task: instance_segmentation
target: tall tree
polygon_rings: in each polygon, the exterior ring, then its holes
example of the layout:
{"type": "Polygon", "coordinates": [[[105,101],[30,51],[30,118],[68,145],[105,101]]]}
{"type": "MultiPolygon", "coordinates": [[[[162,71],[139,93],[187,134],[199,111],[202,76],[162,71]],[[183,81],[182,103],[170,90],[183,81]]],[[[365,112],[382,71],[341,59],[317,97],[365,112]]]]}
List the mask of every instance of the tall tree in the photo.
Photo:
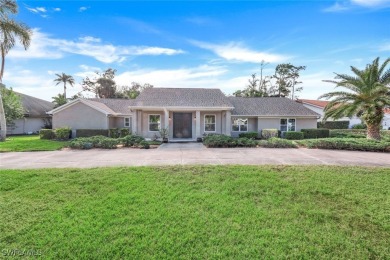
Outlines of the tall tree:
{"type": "Polygon", "coordinates": [[[135,99],[144,89],[149,88],[153,88],[153,85],[146,83],[144,85],[140,85],[142,84],[136,82],[132,82],[131,85],[131,87],[126,86],[121,88],[123,89],[119,92],[121,92],[123,96],[123,98],[126,98],[135,99]]]}
{"type": "Polygon", "coordinates": [[[8,89],[5,85],[1,84],[0,85],[0,93],[2,98],[5,115],[7,125],[11,123],[16,119],[22,118],[24,115],[24,109],[21,100],[20,96],[15,93],[12,89],[12,88],[8,89]]]}
{"type": "Polygon", "coordinates": [[[53,101],[51,102],[54,104],[54,108],[60,107],[61,106],[67,103],[67,100],[63,94],[59,94],[56,96],[52,97],[53,101]]]}
{"type": "MultiPolygon", "coordinates": [[[[17,37],[25,49],[29,47],[31,39],[32,33],[31,29],[26,25],[22,23],[18,22],[9,17],[18,13],[18,7],[15,0],[0,0],[0,47],[1,57],[0,84],[3,78],[4,72],[5,62],[5,58],[9,51],[15,46],[17,37]]],[[[5,113],[2,100],[3,100],[0,93],[0,141],[4,141],[6,136],[6,122],[5,113]]]]}
{"type": "Polygon", "coordinates": [[[372,63],[367,65],[364,70],[360,70],[355,67],[351,66],[351,69],[354,74],[353,76],[335,73],[336,75],[335,80],[325,80],[323,81],[332,83],[339,87],[345,88],[347,90],[338,91],[327,93],[318,98],[332,99],[325,108],[324,121],[328,118],[338,119],[345,116],[350,117],[354,115],[360,115],[367,126],[367,139],[381,140],[380,129],[381,122],[384,116],[384,108],[390,105],[390,68],[386,69],[386,67],[390,62],[390,58],[386,59],[382,65],[379,64],[379,56],[372,63]]]}
{"type": "Polygon", "coordinates": [[[103,98],[115,98],[116,96],[117,91],[117,87],[116,83],[114,79],[116,71],[115,69],[109,68],[107,70],[102,73],[98,72],[94,72],[97,74],[96,75],[92,80],[88,77],[85,78],[82,83],[83,91],[87,91],[92,92],[94,93],[96,97],[103,98]]]}
{"type": "Polygon", "coordinates": [[[274,95],[281,97],[281,96],[286,97],[290,96],[291,99],[294,99],[295,93],[301,91],[303,88],[295,88],[296,85],[303,82],[298,81],[300,74],[299,74],[301,70],[305,70],[307,68],[304,66],[295,66],[289,63],[285,63],[283,64],[278,64],[275,69],[275,73],[273,77],[276,80],[274,88],[274,95]]]}
{"type": "Polygon", "coordinates": [[[54,74],[58,77],[53,81],[57,82],[56,85],[63,83],[64,87],[64,91],[63,95],[66,101],[66,84],[69,83],[73,88],[73,86],[75,83],[74,78],[70,75],[64,74],[66,73],[62,73],[60,74],[54,74]]]}

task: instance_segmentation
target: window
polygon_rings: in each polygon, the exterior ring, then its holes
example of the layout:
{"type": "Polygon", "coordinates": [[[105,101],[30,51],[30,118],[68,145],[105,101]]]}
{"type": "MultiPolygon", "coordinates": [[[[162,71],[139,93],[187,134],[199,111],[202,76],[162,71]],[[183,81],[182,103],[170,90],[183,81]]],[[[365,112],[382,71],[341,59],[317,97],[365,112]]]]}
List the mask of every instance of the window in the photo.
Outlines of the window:
{"type": "Polygon", "coordinates": [[[124,127],[130,127],[131,118],[124,118],[124,127]]]}
{"type": "Polygon", "coordinates": [[[158,131],[160,130],[161,122],[161,116],[159,115],[149,115],[149,131],[158,131]]]}
{"type": "Polygon", "coordinates": [[[232,131],[239,132],[247,132],[248,130],[248,119],[246,118],[234,118],[233,120],[232,127],[232,131]]]}
{"type": "Polygon", "coordinates": [[[296,127],[296,120],[294,119],[280,119],[280,131],[284,132],[289,131],[295,131],[296,127]]]}
{"type": "Polygon", "coordinates": [[[204,122],[204,127],[205,132],[215,132],[216,130],[216,116],[214,115],[205,115],[204,122]]]}

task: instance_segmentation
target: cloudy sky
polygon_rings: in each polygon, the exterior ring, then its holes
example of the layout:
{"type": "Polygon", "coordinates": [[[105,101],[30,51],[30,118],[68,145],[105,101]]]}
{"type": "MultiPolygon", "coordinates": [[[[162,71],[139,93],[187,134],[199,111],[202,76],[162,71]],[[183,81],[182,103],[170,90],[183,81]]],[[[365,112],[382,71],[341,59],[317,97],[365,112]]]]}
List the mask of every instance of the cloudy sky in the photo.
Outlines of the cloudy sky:
{"type": "Polygon", "coordinates": [[[390,0],[294,1],[247,1],[243,2],[201,1],[143,1],[19,1],[20,12],[16,19],[29,25],[34,31],[32,43],[28,51],[18,47],[11,51],[7,57],[3,82],[15,90],[51,101],[51,97],[62,92],[62,87],[54,84],[55,73],[63,72],[74,76],[77,83],[74,88],[69,88],[68,97],[81,90],[80,82],[86,76],[111,67],[117,70],[117,84],[130,85],[133,81],[152,84],[156,87],[182,87],[221,88],[227,95],[245,87],[250,74],[259,72],[261,59],[269,63],[264,72],[271,75],[276,65],[282,62],[308,66],[301,78],[304,89],[299,97],[315,99],[323,93],[331,90],[335,87],[321,81],[334,78],[334,72],[349,73],[351,65],[361,68],[378,56],[384,59],[390,57],[390,0]]]}

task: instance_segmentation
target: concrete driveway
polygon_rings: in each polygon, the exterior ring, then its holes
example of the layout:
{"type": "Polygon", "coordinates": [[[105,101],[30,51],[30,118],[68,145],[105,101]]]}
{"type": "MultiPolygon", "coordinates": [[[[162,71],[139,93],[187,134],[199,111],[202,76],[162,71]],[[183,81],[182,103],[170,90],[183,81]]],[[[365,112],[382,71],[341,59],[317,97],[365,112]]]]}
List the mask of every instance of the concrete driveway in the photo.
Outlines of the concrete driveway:
{"type": "Polygon", "coordinates": [[[156,149],[147,150],[126,148],[114,150],[104,150],[100,149],[86,150],[70,150],[47,152],[24,152],[0,153],[0,168],[5,169],[44,168],[61,168],[65,167],[80,168],[110,166],[134,166],[157,165],[214,165],[237,164],[257,165],[268,164],[293,165],[348,165],[371,166],[379,166],[390,167],[390,154],[386,153],[363,152],[309,149],[281,149],[259,148],[207,148],[199,143],[190,143],[186,144],[169,144],[163,145],[156,149]]]}

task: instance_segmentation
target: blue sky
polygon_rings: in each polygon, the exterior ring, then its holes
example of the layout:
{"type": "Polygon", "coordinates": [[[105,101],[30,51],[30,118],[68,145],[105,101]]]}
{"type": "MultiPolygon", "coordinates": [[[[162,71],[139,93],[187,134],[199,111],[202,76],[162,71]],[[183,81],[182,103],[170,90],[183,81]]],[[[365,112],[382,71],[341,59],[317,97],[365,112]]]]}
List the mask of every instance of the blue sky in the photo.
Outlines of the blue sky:
{"type": "Polygon", "coordinates": [[[316,99],[321,94],[332,90],[334,86],[321,80],[334,78],[333,72],[349,73],[351,65],[361,68],[378,56],[383,60],[390,57],[390,0],[345,0],[341,1],[247,1],[243,2],[201,1],[142,1],[18,1],[20,12],[16,19],[29,25],[34,31],[32,43],[28,52],[17,46],[7,57],[3,82],[18,91],[48,100],[63,90],[54,84],[55,73],[63,72],[74,76],[77,83],[74,88],[68,88],[68,97],[81,90],[80,83],[85,76],[92,76],[95,71],[111,67],[117,70],[117,84],[130,85],[133,81],[152,84],[156,87],[184,87],[221,88],[227,95],[245,87],[250,74],[259,72],[261,59],[270,62],[263,73],[271,75],[276,65],[283,62],[307,66],[301,77],[304,89],[299,97],[316,99]]]}

